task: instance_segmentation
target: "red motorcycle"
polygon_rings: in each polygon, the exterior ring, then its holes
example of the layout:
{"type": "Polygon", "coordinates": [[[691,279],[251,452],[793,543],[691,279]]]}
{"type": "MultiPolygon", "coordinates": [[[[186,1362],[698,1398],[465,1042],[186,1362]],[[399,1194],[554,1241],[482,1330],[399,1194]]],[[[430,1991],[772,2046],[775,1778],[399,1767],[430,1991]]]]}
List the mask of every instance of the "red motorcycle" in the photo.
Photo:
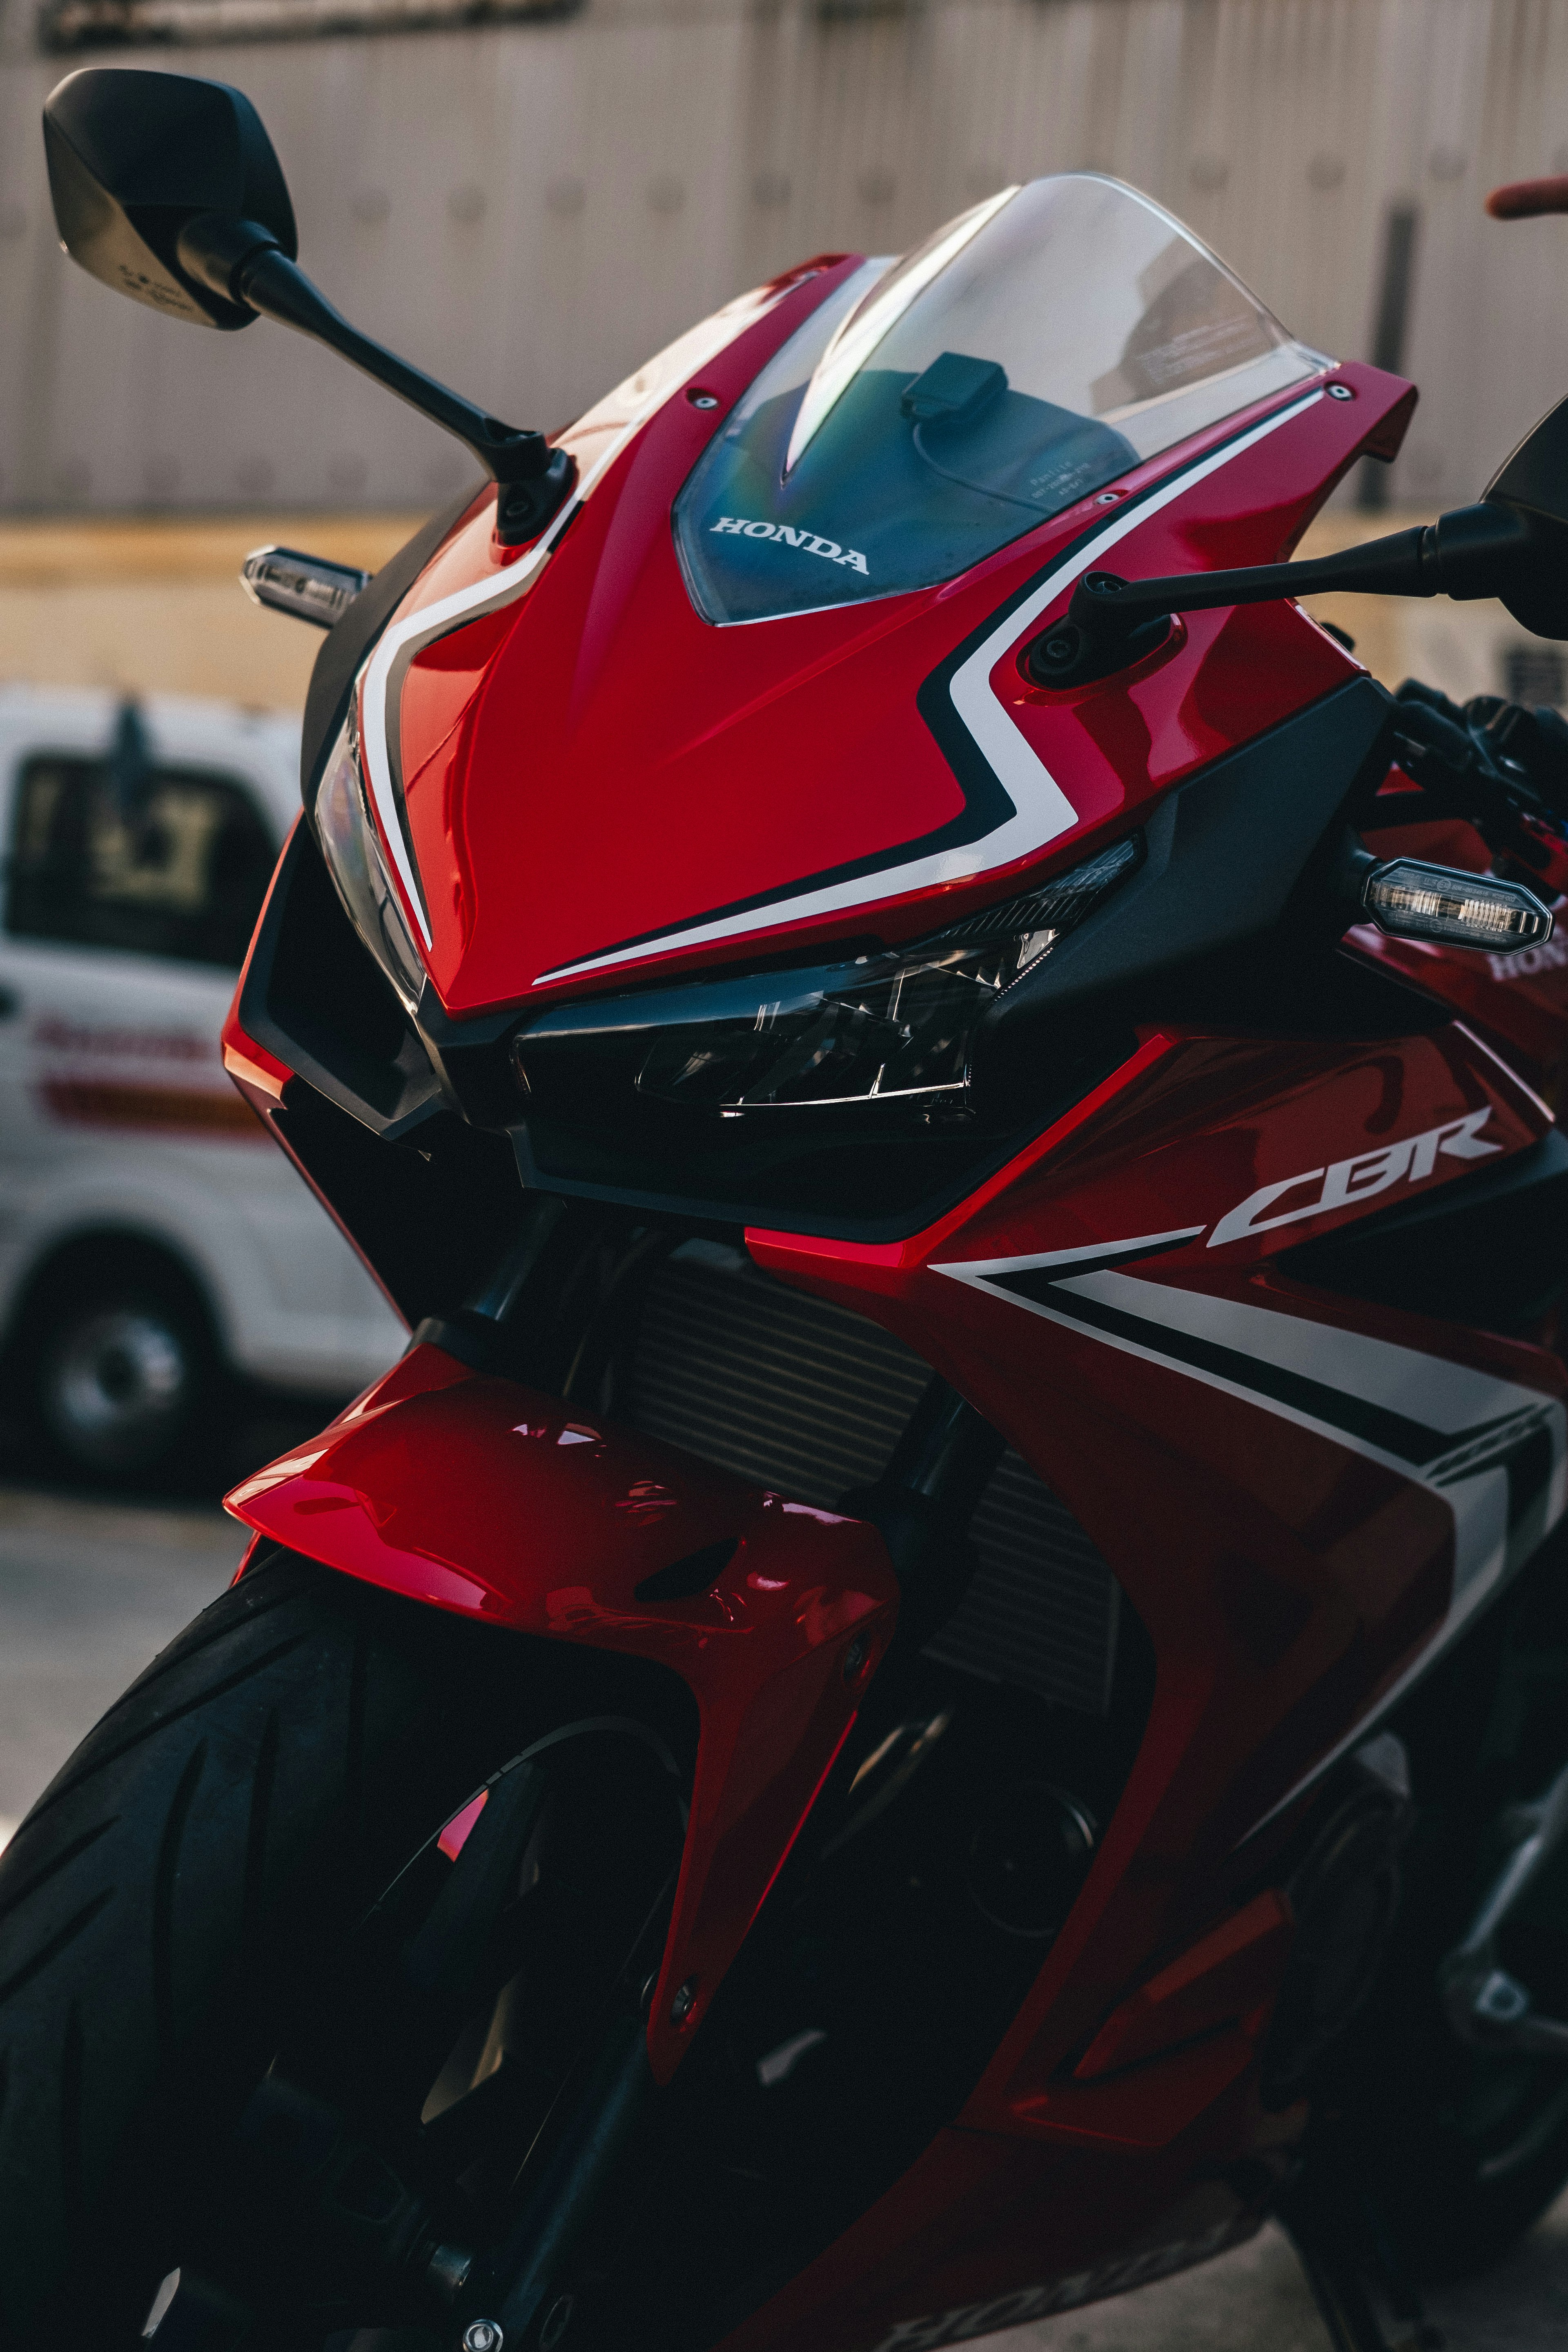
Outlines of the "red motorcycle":
{"type": "Polygon", "coordinates": [[[225,1034],[228,1068],[413,1327],[396,1370],[228,1502],[256,1537],[235,1584],[131,1686],[34,1808],[0,1864],[0,2300],[9,2343],[470,2352],[925,2352],[1079,2306],[1216,2254],[1282,2216],[1341,2348],[1420,2328],[1421,2280],[1487,2262],[1568,2176],[1568,1587],[1560,1533],[1568,1495],[1568,1152],[1552,1120],[1568,1042],[1568,956],[1551,936],[1568,878],[1568,730],[1553,711],[1381,688],[1293,598],[1307,589],[1501,597],[1529,628],[1568,636],[1568,403],[1525,440],[1476,506],[1320,562],[1282,562],[1334,484],[1398,447],[1414,389],[1301,347],[1176,220],[1116,181],[1079,173],[1002,191],[894,263],[819,255],[698,325],[554,440],[506,426],[357,333],[301,274],[282,171],[237,91],[162,74],[83,71],[45,112],[53,199],[69,253],[135,299],[221,331],[266,314],[325,341],[466,442],[488,476],[371,580],[277,548],[246,565],[259,600],[328,624],[305,720],[304,814],[280,862],[225,1034]]]}

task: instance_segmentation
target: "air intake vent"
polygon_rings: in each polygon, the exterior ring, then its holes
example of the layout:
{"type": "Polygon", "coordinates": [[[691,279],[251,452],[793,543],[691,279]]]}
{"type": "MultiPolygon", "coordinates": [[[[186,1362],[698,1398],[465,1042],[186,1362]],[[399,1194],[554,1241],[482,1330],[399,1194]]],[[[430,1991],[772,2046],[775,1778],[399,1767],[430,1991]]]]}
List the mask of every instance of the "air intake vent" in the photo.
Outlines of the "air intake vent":
{"type": "MultiPolygon", "coordinates": [[[[823,1507],[880,1475],[931,1376],[923,1361],[875,1323],[772,1281],[736,1250],[692,1242],[658,1269],[646,1297],[632,1357],[630,1418],[647,1433],[675,1443],[731,1472],[823,1507]]],[[[1069,1510],[1010,1450],[998,1464],[970,1529],[981,1562],[959,1610],[927,1649],[933,1658],[989,1681],[1003,1682],[1091,1714],[1105,1712],[1113,1666],[1120,1593],[1107,1567],[1069,1510]]]]}

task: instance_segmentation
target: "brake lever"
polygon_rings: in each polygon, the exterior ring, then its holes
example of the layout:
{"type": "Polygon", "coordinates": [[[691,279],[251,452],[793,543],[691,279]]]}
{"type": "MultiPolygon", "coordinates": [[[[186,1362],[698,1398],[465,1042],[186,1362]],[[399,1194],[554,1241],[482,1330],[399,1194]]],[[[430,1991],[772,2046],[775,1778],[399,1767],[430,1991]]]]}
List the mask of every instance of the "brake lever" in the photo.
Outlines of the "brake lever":
{"type": "MultiPolygon", "coordinates": [[[[1421,787],[1429,805],[1424,814],[1458,816],[1473,824],[1495,856],[1512,860],[1554,895],[1568,886],[1568,811],[1560,811],[1514,751],[1526,741],[1510,714],[1536,724],[1519,706],[1487,702],[1486,724],[1478,726],[1466,710],[1461,720],[1427,696],[1406,696],[1402,691],[1393,736],[1397,762],[1421,787]]],[[[1568,730],[1564,730],[1564,777],[1568,787],[1568,730]]],[[[1412,813],[1401,809],[1390,821],[1407,824],[1412,813]]]]}

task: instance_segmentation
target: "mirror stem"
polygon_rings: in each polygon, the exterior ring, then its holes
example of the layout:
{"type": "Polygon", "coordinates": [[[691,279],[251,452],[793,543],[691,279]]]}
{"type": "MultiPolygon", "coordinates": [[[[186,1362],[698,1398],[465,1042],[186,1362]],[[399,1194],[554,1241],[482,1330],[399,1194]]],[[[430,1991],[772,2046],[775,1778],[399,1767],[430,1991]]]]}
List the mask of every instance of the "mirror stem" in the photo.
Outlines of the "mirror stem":
{"type": "Polygon", "coordinates": [[[1416,527],[1332,555],[1302,562],[1129,582],[1105,572],[1091,572],[1078,581],[1066,616],[1036,638],[1027,656],[1030,675],[1041,686],[1076,686],[1108,675],[1151,652],[1166,638],[1172,614],[1333,592],[1355,592],[1416,597],[1444,593],[1460,599],[1496,595],[1509,572],[1531,551],[1535,534],[1531,517],[1516,508],[1485,501],[1445,514],[1436,524],[1416,527]]]}
{"type": "Polygon", "coordinates": [[[508,426],[356,330],[337,311],[263,227],[208,214],[190,223],[179,239],[180,260],[196,277],[225,296],[325,344],[466,445],[498,488],[496,530],[505,543],[519,543],[538,531],[564,500],[576,480],[576,465],[569,452],[555,450],[541,432],[508,426]]]}

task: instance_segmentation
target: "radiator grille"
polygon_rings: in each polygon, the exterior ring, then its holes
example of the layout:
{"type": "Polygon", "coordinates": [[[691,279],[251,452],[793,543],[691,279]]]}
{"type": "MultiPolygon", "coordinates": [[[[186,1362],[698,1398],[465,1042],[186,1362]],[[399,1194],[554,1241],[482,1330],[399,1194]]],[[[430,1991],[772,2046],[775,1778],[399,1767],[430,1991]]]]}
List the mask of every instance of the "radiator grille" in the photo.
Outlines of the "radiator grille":
{"type": "MultiPolygon", "coordinates": [[[[648,1433],[682,1445],[730,1472],[820,1507],[832,1507],[846,1490],[879,1476],[930,1378],[929,1369],[894,1337],[850,1311],[770,1281],[734,1250],[692,1242],[657,1270],[647,1293],[632,1349],[629,1418],[648,1433]]],[[[1113,1668],[1120,1594],[1108,1568],[1071,1514],[1015,1453],[1006,1453],[994,1474],[970,1528],[980,1563],[959,1610],[928,1647],[928,1655],[963,1670],[1092,1714],[1105,1711],[1113,1668]]]]}
{"type": "Polygon", "coordinates": [[[1010,1448],[998,1463],[969,1530],[981,1561],[960,1607],[927,1647],[928,1655],[972,1673],[1027,1688],[1041,1696],[1098,1715],[1108,1710],[1119,1621],[1120,1587],[1073,1514],[1010,1448]]]}

